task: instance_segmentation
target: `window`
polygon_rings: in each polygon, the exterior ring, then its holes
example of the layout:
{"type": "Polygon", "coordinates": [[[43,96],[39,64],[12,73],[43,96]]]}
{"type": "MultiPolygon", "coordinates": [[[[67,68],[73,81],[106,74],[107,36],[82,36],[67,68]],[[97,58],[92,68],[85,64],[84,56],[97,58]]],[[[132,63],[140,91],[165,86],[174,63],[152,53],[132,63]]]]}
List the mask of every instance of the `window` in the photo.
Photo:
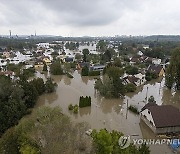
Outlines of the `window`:
{"type": "Polygon", "coordinates": [[[148,114],[150,114],[150,111],[148,111],[148,114]]]}

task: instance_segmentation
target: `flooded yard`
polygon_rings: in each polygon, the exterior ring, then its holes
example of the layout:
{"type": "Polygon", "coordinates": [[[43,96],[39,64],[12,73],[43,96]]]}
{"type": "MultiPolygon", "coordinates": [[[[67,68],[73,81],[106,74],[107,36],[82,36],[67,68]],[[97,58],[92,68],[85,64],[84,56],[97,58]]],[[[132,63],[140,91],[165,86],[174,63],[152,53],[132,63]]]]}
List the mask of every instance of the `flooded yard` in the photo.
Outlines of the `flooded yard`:
{"type": "MultiPolygon", "coordinates": [[[[128,93],[124,99],[106,99],[102,97],[95,91],[94,87],[95,81],[93,77],[82,77],[77,70],[73,74],[74,78],[72,79],[65,76],[51,76],[58,85],[56,92],[51,94],[45,94],[39,97],[36,107],[45,105],[53,107],[56,106],[60,106],[65,114],[70,116],[73,121],[78,122],[87,122],[92,129],[98,129],[105,128],[110,131],[113,130],[117,130],[122,132],[127,135],[135,136],[137,138],[153,138],[155,137],[151,130],[142,122],[141,122],[139,117],[133,113],[127,110],[127,100],[129,105],[135,105],[139,110],[145,105],[147,101],[146,97],[154,96],[156,101],[158,105],[165,104],[170,104],[175,106],[180,109],[180,93],[173,93],[164,86],[164,79],[159,79],[155,81],[150,82],[142,87],[139,87],[135,93],[128,93]],[[75,114],[68,110],[68,105],[71,104],[75,105],[79,103],[79,96],[91,96],[92,100],[92,106],[90,107],[80,108],[78,114],[75,114]]],[[[167,153],[171,153],[171,150],[165,145],[157,146],[150,146],[151,153],[157,153],[161,154],[167,153]]],[[[45,78],[49,75],[37,72],[36,76],[45,78]]]]}

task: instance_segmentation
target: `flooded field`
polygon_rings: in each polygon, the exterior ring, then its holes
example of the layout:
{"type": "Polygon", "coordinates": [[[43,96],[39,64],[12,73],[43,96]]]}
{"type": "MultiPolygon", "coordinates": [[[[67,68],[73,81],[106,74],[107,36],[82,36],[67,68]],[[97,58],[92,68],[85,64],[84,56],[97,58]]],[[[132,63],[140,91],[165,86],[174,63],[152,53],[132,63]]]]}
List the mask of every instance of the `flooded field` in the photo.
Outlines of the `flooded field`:
{"type": "MultiPolygon", "coordinates": [[[[140,121],[139,116],[136,115],[127,110],[127,100],[129,105],[135,105],[139,110],[146,104],[147,100],[146,98],[152,95],[154,96],[156,101],[158,105],[165,104],[170,104],[175,106],[180,109],[180,93],[174,93],[168,90],[164,85],[164,79],[159,79],[155,81],[150,82],[143,86],[138,88],[137,92],[127,94],[124,99],[106,99],[102,97],[95,91],[94,86],[95,81],[93,77],[82,77],[76,70],[73,74],[74,78],[72,79],[65,76],[51,76],[58,85],[56,93],[42,95],[38,100],[36,107],[45,105],[53,107],[56,106],[60,106],[65,114],[69,115],[73,121],[78,122],[87,122],[92,129],[98,129],[105,128],[110,131],[113,130],[117,130],[122,132],[127,135],[135,136],[137,138],[153,138],[155,137],[151,130],[142,122],[140,121]],[[71,104],[75,105],[79,103],[79,96],[91,96],[92,100],[92,106],[80,109],[78,114],[74,114],[68,110],[68,105],[71,104]]],[[[150,149],[153,154],[158,152],[159,154],[172,153],[170,149],[165,145],[159,146],[150,146],[150,149]]],[[[36,76],[46,79],[49,74],[41,74],[37,71],[36,76]]]]}

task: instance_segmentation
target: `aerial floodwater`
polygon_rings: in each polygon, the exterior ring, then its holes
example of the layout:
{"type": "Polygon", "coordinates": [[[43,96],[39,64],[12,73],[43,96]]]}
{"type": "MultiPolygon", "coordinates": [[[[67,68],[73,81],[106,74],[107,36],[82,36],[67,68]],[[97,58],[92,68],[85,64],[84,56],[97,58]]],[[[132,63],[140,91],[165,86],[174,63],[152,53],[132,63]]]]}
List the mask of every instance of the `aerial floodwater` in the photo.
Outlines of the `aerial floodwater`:
{"type": "MultiPolygon", "coordinates": [[[[122,132],[126,135],[130,135],[134,138],[142,138],[151,139],[156,137],[151,130],[141,121],[139,115],[136,115],[130,111],[127,110],[127,106],[132,105],[136,106],[140,110],[147,102],[147,98],[153,95],[156,101],[160,106],[164,101],[164,105],[170,104],[179,108],[180,110],[180,104],[178,103],[180,99],[180,93],[178,92],[176,93],[167,89],[164,84],[165,84],[164,78],[160,78],[154,81],[149,82],[145,85],[138,88],[136,92],[132,93],[128,93],[124,98],[114,99],[107,99],[100,96],[98,92],[94,88],[95,81],[94,77],[81,77],[80,73],[76,69],[73,73],[74,78],[69,78],[66,76],[51,76],[58,85],[56,92],[49,94],[45,94],[39,97],[36,108],[45,105],[53,107],[56,106],[60,106],[65,114],[70,116],[73,121],[78,122],[87,122],[92,129],[98,129],[105,128],[110,131],[113,130],[117,130],[122,132]],[[75,105],[79,103],[79,96],[91,96],[92,100],[92,103],[91,107],[80,108],[78,114],[75,114],[68,110],[68,105],[71,104],[75,105]]],[[[170,148],[166,145],[150,145],[150,149],[152,153],[166,154],[171,154],[172,152],[170,148]]],[[[46,79],[49,74],[41,74],[38,70],[35,77],[41,77],[46,79]]]]}

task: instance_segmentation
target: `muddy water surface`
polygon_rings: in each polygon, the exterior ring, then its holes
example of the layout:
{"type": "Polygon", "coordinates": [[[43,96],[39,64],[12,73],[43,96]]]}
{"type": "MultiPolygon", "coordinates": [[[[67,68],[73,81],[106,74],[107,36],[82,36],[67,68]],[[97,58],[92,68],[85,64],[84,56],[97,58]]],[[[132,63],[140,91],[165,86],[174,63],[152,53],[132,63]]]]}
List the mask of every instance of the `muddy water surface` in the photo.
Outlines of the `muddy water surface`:
{"type": "MultiPolygon", "coordinates": [[[[130,93],[123,99],[106,99],[102,97],[96,92],[94,88],[95,80],[93,77],[81,77],[77,70],[73,74],[74,78],[72,79],[65,76],[51,76],[58,85],[56,92],[51,94],[45,94],[41,96],[38,100],[37,107],[44,105],[50,106],[52,107],[56,106],[60,106],[65,114],[69,115],[73,121],[80,122],[85,122],[89,123],[92,129],[98,129],[105,128],[108,130],[117,130],[122,132],[127,135],[131,135],[136,138],[153,138],[155,137],[151,130],[142,122],[140,121],[139,116],[127,111],[127,100],[129,105],[134,105],[140,110],[146,103],[149,96],[154,95],[155,99],[159,105],[164,104],[170,104],[175,106],[180,109],[180,93],[174,93],[170,91],[164,87],[164,79],[159,79],[155,81],[150,82],[143,86],[138,88],[138,90],[134,93],[130,93]],[[80,109],[77,115],[74,114],[68,110],[68,104],[74,104],[72,105],[78,104],[80,96],[91,96],[92,100],[92,106],[80,109]]],[[[165,145],[159,146],[150,146],[150,149],[153,154],[157,153],[161,154],[168,153],[172,153],[170,149],[165,145]]],[[[46,78],[49,74],[41,74],[38,72],[35,76],[46,78]]]]}

